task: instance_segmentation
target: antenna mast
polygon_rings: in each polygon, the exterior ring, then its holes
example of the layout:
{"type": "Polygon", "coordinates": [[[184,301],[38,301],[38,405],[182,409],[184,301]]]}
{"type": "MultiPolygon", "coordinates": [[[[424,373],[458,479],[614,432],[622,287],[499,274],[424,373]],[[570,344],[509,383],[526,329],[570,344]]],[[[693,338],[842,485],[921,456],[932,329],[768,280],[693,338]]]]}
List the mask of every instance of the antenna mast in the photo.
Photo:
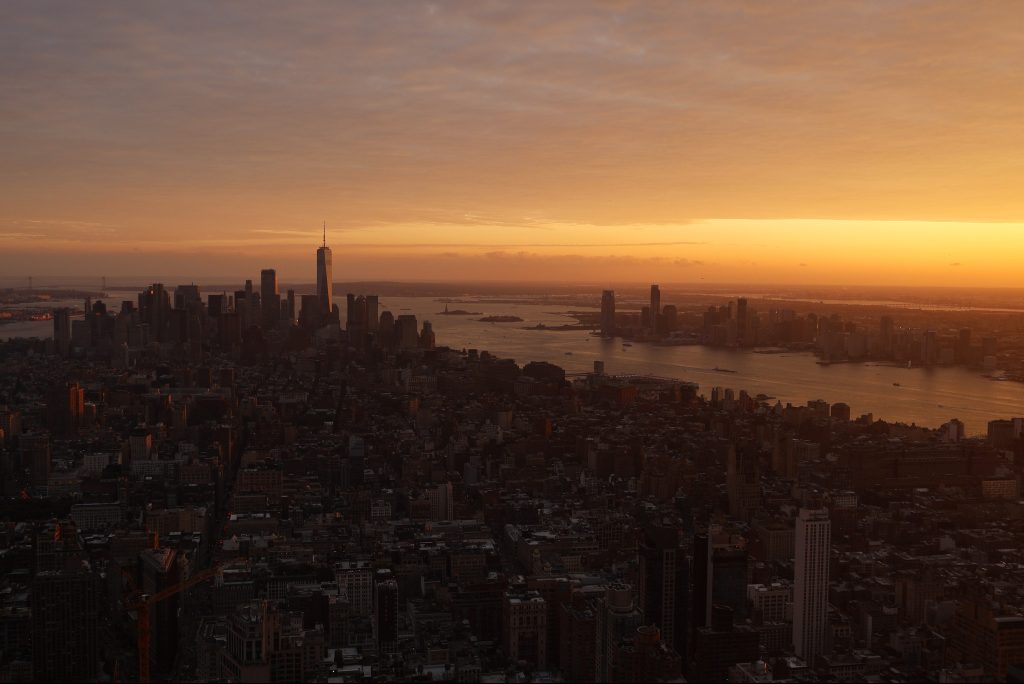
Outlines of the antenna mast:
{"type": "Polygon", "coordinates": [[[324,221],[323,224],[323,247],[327,248],[326,247],[326,221],[324,221]]]}

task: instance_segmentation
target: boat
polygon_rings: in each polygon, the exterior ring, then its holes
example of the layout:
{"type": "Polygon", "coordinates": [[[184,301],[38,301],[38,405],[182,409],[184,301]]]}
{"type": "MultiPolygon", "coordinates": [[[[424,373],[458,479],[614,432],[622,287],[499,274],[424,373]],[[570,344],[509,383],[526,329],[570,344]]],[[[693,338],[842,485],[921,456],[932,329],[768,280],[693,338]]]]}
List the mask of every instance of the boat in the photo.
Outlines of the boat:
{"type": "Polygon", "coordinates": [[[737,371],[729,369],[721,368],[716,366],[712,370],[717,372],[730,373],[737,373],[737,371]]]}
{"type": "Polygon", "coordinates": [[[627,342],[622,344],[623,347],[629,347],[633,346],[632,343],[629,343],[627,342]]]}
{"type": "Polygon", "coordinates": [[[893,385],[895,387],[901,387],[901,384],[897,382],[894,382],[893,385]]]}

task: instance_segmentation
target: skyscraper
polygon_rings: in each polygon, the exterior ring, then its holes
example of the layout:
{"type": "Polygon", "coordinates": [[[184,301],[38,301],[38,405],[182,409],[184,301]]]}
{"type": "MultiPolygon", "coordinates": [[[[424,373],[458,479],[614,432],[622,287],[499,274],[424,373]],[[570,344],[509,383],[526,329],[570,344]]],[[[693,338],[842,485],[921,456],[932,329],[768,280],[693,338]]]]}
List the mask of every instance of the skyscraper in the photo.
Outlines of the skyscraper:
{"type": "Polygon", "coordinates": [[[280,298],[276,273],[276,269],[263,269],[261,272],[261,289],[260,293],[261,297],[262,319],[263,325],[267,328],[274,327],[279,320],[281,308],[280,305],[280,298]]]}
{"type": "Polygon", "coordinates": [[[703,533],[694,535],[693,582],[692,608],[690,615],[693,629],[711,626],[713,582],[713,547],[709,533],[703,533]]]}
{"type": "Polygon", "coordinates": [[[631,586],[617,583],[609,586],[605,596],[597,601],[595,657],[595,681],[602,682],[609,681],[609,676],[613,666],[614,655],[622,641],[633,634],[643,623],[643,615],[634,602],[631,586]]]}
{"type": "Polygon", "coordinates": [[[32,583],[32,616],[33,676],[38,681],[93,681],[99,673],[98,664],[100,650],[99,635],[99,607],[101,587],[99,577],[86,567],[63,570],[38,572],[32,583]]]}
{"type": "Polygon", "coordinates": [[[601,305],[601,336],[610,337],[614,336],[615,328],[615,294],[613,290],[604,290],[602,294],[601,305]]]}
{"type": "Polygon", "coordinates": [[[376,332],[379,326],[379,299],[378,295],[367,295],[365,299],[366,301],[366,308],[367,324],[369,332],[376,332]]]}
{"type": "Polygon", "coordinates": [[[382,570],[377,573],[375,589],[375,625],[378,650],[379,655],[394,653],[397,649],[398,641],[398,584],[392,577],[390,571],[382,570]]]}
{"type": "Polygon", "coordinates": [[[761,498],[761,481],[758,454],[749,447],[730,445],[727,457],[727,480],[730,514],[737,519],[748,520],[759,507],[761,498]]]}
{"type": "Polygon", "coordinates": [[[77,435],[84,411],[84,389],[74,382],[61,382],[53,387],[47,401],[47,411],[49,426],[52,434],[64,437],[72,437],[77,435]]]}
{"type": "Polygon", "coordinates": [[[187,309],[193,305],[197,305],[201,303],[201,294],[198,286],[193,283],[188,285],[179,285],[175,287],[173,302],[174,302],[174,308],[181,309],[187,309]]]}
{"type": "Polygon", "coordinates": [[[154,283],[138,295],[138,301],[140,312],[141,322],[148,324],[150,339],[156,341],[164,341],[170,316],[170,298],[162,283],[154,283]]]}
{"type": "Polygon", "coordinates": [[[796,655],[803,658],[812,668],[817,657],[825,652],[825,639],[828,622],[829,566],[831,524],[827,509],[800,509],[795,528],[795,546],[793,639],[796,655]]]}
{"type": "Polygon", "coordinates": [[[745,297],[737,299],[736,313],[737,335],[737,344],[740,346],[748,346],[749,338],[749,316],[748,301],[745,297]]]}
{"type": "Polygon", "coordinates": [[[502,609],[502,644],[504,652],[511,661],[526,661],[530,666],[542,671],[547,663],[547,603],[538,591],[524,591],[512,589],[505,593],[502,609]]]}
{"type": "Polygon", "coordinates": [[[68,356],[70,350],[71,332],[70,309],[66,308],[62,308],[54,310],[53,315],[54,332],[53,334],[56,353],[61,356],[68,356]]]}
{"type": "Polygon", "coordinates": [[[331,249],[326,244],[326,228],[324,224],[324,236],[322,246],[317,249],[317,295],[320,299],[321,313],[325,316],[329,315],[333,308],[332,292],[333,288],[333,258],[331,249]]]}
{"type": "MultiPolygon", "coordinates": [[[[176,594],[157,603],[150,611],[151,645],[151,669],[168,673],[172,668],[178,645],[178,611],[181,604],[181,594],[176,594]]],[[[177,584],[181,580],[177,552],[173,549],[158,548],[143,550],[139,556],[143,591],[150,595],[158,593],[177,584]]]]}
{"type": "Polygon", "coordinates": [[[650,290],[650,307],[651,327],[654,328],[656,327],[657,316],[661,313],[661,296],[659,284],[652,284],[650,290]]]}
{"type": "Polygon", "coordinates": [[[645,621],[659,628],[666,644],[673,648],[681,655],[687,653],[689,632],[687,618],[690,597],[689,590],[689,560],[679,545],[679,533],[675,527],[651,526],[645,530],[639,545],[638,598],[645,621]]]}

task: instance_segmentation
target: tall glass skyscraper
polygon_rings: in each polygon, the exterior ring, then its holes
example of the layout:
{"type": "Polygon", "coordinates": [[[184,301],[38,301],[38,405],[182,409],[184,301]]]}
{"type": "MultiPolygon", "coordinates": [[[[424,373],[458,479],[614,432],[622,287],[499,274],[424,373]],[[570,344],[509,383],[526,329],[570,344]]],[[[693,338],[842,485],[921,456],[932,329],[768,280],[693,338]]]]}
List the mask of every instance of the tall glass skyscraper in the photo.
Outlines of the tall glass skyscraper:
{"type": "Polygon", "coordinates": [[[332,251],[326,244],[326,229],[324,226],[324,238],[323,245],[317,249],[317,295],[320,301],[322,314],[330,314],[333,308],[332,294],[333,286],[333,262],[332,251]]]}

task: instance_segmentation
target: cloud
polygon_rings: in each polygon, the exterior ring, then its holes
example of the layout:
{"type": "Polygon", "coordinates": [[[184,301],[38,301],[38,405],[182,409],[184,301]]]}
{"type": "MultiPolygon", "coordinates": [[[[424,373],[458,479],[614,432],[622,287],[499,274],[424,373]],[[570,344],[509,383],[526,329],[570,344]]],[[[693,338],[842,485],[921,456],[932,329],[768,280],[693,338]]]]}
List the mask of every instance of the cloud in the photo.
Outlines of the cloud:
{"type": "MultiPolygon", "coordinates": [[[[584,228],[677,224],[680,242],[669,244],[622,231],[621,240],[601,234],[588,249],[684,246],[692,222],[712,217],[1019,221],[1024,170],[1013,152],[1024,147],[1024,91],[1019,86],[1019,11],[1015,3],[832,3],[662,2],[630,3],[569,0],[537,6],[492,2],[304,4],[301,10],[268,2],[233,4],[185,0],[171,4],[11,0],[0,4],[0,178],[9,215],[82,217],[85,221],[13,226],[15,232],[81,241],[104,234],[157,249],[171,241],[247,245],[301,244],[326,217],[330,231],[366,230],[366,248],[390,249],[378,234],[406,226],[402,242],[427,249],[578,250],[584,228]],[[463,236],[429,234],[428,224],[463,227],[463,236]]],[[[826,249],[824,237],[812,236],[808,249],[826,249]]],[[[25,258],[47,263],[43,251],[25,258]]]]}
{"type": "Polygon", "coordinates": [[[106,237],[117,233],[119,228],[113,225],[99,222],[79,220],[49,219],[33,219],[1,218],[0,223],[0,234],[9,237],[46,238],[57,238],[78,241],[89,241],[95,239],[98,235],[106,237]],[[2,227],[11,226],[11,231],[2,227]]]}
{"type": "Polygon", "coordinates": [[[962,265],[958,262],[954,262],[949,264],[950,267],[958,267],[962,265]]]}
{"type": "Polygon", "coordinates": [[[442,248],[450,247],[455,248],[482,248],[506,250],[520,248],[616,248],[703,245],[708,243],[689,241],[668,241],[664,242],[581,243],[509,243],[505,244],[493,242],[443,243],[417,243],[413,242],[405,243],[346,243],[345,248],[403,249],[442,248]]]}
{"type": "Polygon", "coordinates": [[[45,238],[49,236],[43,234],[7,231],[0,231],[0,239],[36,239],[45,238]]]}

